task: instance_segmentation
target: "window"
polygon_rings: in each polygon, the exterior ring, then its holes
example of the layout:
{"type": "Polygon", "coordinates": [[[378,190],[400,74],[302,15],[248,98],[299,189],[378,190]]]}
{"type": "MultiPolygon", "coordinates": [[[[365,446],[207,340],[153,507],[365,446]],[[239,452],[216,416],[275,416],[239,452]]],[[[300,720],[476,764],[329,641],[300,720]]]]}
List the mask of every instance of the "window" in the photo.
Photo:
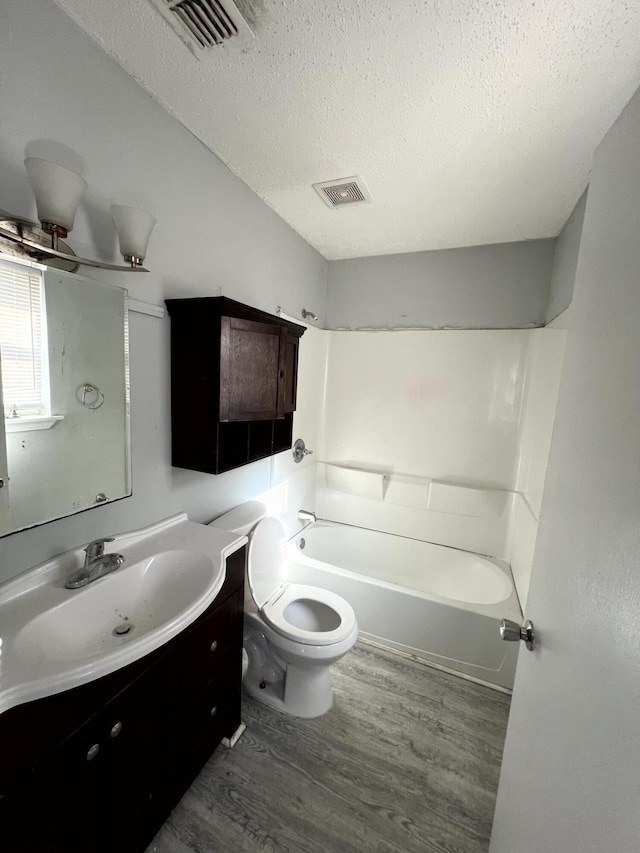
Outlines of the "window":
{"type": "Polygon", "coordinates": [[[0,344],[2,391],[5,417],[50,415],[45,302],[42,270],[34,266],[23,265],[0,259],[0,344]]]}

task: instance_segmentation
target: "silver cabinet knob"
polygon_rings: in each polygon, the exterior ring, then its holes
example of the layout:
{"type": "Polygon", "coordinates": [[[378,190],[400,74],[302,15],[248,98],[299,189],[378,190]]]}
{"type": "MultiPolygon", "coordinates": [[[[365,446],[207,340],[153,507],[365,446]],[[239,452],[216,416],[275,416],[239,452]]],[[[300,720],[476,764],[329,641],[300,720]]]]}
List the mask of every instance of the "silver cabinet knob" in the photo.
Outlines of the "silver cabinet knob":
{"type": "Polygon", "coordinates": [[[217,712],[217,706],[213,706],[210,711],[210,715],[213,719],[216,716],[217,712]]]}
{"type": "Polygon", "coordinates": [[[503,640],[508,641],[524,641],[528,650],[533,650],[535,642],[534,626],[531,620],[527,620],[522,627],[512,620],[502,619],[500,626],[500,635],[503,640]]]}
{"type": "Polygon", "coordinates": [[[98,754],[100,750],[100,747],[98,743],[96,743],[89,749],[86,756],[86,760],[89,761],[93,760],[98,754]]]}
{"type": "Polygon", "coordinates": [[[214,640],[211,644],[210,646],[210,650],[211,652],[215,652],[216,650],[218,645],[217,641],[214,640]]]}
{"type": "Polygon", "coordinates": [[[110,737],[113,738],[117,737],[120,733],[122,729],[122,723],[120,722],[116,722],[113,726],[110,731],[110,737]]]}

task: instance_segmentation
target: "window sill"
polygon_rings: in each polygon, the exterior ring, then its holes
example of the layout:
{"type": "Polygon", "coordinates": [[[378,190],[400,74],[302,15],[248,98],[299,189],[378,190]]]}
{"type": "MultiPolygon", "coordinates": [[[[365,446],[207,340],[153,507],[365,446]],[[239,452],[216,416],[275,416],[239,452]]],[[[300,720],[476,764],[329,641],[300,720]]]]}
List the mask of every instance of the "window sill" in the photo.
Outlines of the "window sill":
{"type": "Polygon", "coordinates": [[[13,418],[8,418],[4,420],[5,428],[5,433],[13,433],[38,430],[46,430],[51,428],[58,422],[63,420],[65,416],[43,416],[28,416],[13,418]]]}

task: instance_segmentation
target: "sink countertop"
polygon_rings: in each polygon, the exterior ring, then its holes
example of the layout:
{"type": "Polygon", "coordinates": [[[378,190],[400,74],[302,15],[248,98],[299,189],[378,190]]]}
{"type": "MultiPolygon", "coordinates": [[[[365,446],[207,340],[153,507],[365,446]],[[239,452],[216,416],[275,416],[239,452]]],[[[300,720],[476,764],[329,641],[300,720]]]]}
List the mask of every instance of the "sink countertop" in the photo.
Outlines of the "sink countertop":
{"type": "Polygon", "coordinates": [[[84,565],[84,545],[46,561],[0,587],[0,714],[16,705],[64,691],[104,676],[143,657],[163,645],[195,621],[215,599],[225,580],[225,559],[247,543],[247,538],[220,529],[189,521],[183,512],[142,529],[118,535],[104,547],[107,553],[121,553],[125,558],[124,564],[115,571],[79,589],[67,590],[64,585],[68,575],[84,565]],[[112,632],[116,625],[132,625],[131,632],[119,637],[112,632]]]}

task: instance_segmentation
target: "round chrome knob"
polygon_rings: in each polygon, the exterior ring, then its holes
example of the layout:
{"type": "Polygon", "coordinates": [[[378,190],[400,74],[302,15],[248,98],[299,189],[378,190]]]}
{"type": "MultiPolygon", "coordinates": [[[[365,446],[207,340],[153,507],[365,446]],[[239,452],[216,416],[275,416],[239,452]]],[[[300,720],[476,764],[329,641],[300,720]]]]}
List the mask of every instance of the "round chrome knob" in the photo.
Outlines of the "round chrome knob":
{"type": "Polygon", "coordinates": [[[500,635],[503,640],[508,641],[519,641],[521,638],[521,629],[519,624],[511,620],[503,619],[500,626],[500,635]]]}
{"type": "Polygon", "coordinates": [[[122,723],[120,722],[116,722],[113,726],[110,731],[110,737],[113,738],[117,737],[120,733],[122,729],[122,723]]]}
{"type": "Polygon", "coordinates": [[[214,640],[211,644],[210,646],[210,650],[211,652],[215,652],[216,650],[218,645],[217,641],[214,640]]]}
{"type": "Polygon", "coordinates": [[[213,706],[210,711],[210,715],[213,719],[216,716],[217,712],[217,706],[213,706]]]}
{"type": "Polygon", "coordinates": [[[96,743],[89,749],[86,756],[86,760],[89,761],[93,760],[99,753],[100,747],[98,743],[96,743]]]}
{"type": "Polygon", "coordinates": [[[528,619],[522,627],[517,623],[511,620],[503,619],[500,625],[500,635],[503,640],[508,641],[524,641],[528,650],[532,651],[535,644],[534,624],[528,619]]]}

